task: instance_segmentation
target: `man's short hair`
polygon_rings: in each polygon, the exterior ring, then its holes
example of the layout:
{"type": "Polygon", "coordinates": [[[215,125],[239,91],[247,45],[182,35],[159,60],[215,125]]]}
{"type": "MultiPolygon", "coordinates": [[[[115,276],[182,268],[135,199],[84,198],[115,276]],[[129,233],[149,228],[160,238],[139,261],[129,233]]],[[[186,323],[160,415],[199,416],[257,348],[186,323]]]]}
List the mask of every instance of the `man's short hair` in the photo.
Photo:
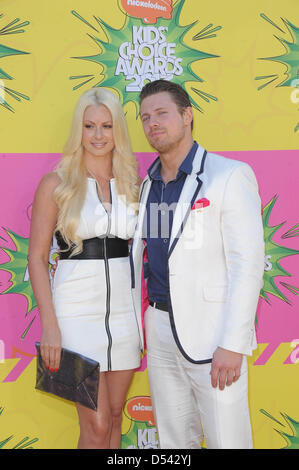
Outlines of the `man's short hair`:
{"type": "MultiPolygon", "coordinates": [[[[182,115],[187,107],[192,107],[188,93],[178,84],[167,80],[160,79],[152,82],[147,83],[142,89],[140,93],[140,105],[143,100],[149,96],[162,92],[167,92],[171,95],[172,99],[177,106],[180,113],[182,115]]],[[[193,120],[191,126],[191,131],[193,128],[193,120]]]]}

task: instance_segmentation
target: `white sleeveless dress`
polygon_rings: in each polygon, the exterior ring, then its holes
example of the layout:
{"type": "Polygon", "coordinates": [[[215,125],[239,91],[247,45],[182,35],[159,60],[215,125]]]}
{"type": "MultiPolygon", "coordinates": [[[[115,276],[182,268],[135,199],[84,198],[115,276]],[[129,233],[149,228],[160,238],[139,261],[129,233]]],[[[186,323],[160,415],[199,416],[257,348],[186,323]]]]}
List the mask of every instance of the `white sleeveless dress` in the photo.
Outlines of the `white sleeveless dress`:
{"type": "MultiPolygon", "coordinates": [[[[71,259],[59,260],[55,274],[52,288],[53,302],[62,337],[62,346],[99,362],[101,371],[134,369],[139,367],[140,361],[141,342],[131,294],[131,275],[129,257],[120,258],[79,260],[71,259]]],[[[83,206],[77,231],[78,235],[84,239],[111,235],[127,240],[133,236],[137,219],[135,212],[132,208],[126,206],[122,199],[118,196],[114,179],[110,179],[111,211],[107,213],[98,196],[97,183],[93,178],[88,178],[86,199],[83,206]]]]}

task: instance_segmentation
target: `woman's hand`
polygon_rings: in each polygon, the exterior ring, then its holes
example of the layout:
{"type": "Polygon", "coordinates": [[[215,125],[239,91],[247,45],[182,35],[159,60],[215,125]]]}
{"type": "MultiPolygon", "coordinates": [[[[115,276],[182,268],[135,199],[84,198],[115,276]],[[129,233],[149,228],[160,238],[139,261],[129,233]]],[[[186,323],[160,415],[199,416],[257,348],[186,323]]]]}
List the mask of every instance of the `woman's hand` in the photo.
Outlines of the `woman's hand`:
{"type": "Polygon", "coordinates": [[[60,258],[60,256],[57,256],[55,259],[55,263],[51,265],[51,269],[50,271],[52,278],[53,279],[55,275],[56,270],[58,266],[58,262],[60,258]]]}
{"type": "Polygon", "coordinates": [[[56,321],[56,320],[48,324],[43,326],[42,332],[42,336],[40,344],[40,349],[42,358],[47,368],[52,372],[57,372],[59,368],[60,364],[61,350],[61,335],[60,330],[56,321]]]}

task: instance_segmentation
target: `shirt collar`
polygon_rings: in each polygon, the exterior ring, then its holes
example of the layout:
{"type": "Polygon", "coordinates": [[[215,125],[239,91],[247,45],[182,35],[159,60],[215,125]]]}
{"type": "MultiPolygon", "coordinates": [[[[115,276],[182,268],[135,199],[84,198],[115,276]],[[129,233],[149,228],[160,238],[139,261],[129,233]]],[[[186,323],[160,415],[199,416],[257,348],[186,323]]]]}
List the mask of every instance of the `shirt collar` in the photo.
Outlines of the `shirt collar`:
{"type": "MultiPolygon", "coordinates": [[[[186,174],[191,174],[193,166],[193,163],[194,157],[198,148],[198,145],[196,141],[194,141],[193,145],[186,157],[181,164],[178,170],[178,175],[180,172],[184,172],[186,174]]],[[[158,156],[153,163],[151,165],[148,170],[148,174],[151,179],[160,180],[161,178],[161,164],[160,159],[158,156]]]]}

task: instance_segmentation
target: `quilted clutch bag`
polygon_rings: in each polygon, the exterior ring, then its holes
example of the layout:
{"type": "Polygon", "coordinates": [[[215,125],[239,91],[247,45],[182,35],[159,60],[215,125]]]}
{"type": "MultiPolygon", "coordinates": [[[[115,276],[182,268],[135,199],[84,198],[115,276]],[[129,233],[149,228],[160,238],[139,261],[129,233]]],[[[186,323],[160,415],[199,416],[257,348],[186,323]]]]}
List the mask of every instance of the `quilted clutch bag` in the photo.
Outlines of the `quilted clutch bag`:
{"type": "Polygon", "coordinates": [[[100,367],[99,363],[84,356],[62,347],[61,354],[60,366],[57,372],[50,372],[46,367],[42,359],[40,349],[40,342],[35,343],[37,351],[37,366],[36,383],[35,388],[42,391],[52,394],[70,401],[77,402],[93,410],[97,410],[98,391],[100,374],[100,367]]]}

